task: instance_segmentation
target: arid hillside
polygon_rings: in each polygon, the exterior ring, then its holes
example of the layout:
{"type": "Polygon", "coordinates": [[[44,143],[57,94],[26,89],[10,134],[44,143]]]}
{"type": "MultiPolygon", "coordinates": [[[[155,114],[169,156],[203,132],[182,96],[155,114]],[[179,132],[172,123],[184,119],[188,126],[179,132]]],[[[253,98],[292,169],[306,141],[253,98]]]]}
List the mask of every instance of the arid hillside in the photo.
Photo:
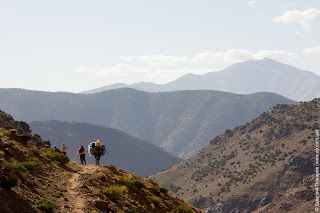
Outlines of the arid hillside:
{"type": "Polygon", "coordinates": [[[186,201],[170,194],[167,188],[161,187],[154,181],[145,179],[127,171],[115,167],[111,165],[99,166],[90,165],[82,166],[71,161],[65,156],[56,152],[50,148],[45,148],[39,149],[34,146],[35,142],[31,138],[32,135],[28,131],[27,124],[23,122],[16,122],[10,115],[0,111],[0,212],[12,213],[59,212],[88,212],[92,213],[103,212],[139,212],[143,213],[156,212],[201,212],[188,204],[186,201]]]}
{"type": "Polygon", "coordinates": [[[245,125],[237,127],[233,130],[226,130],[224,134],[217,136],[209,145],[194,156],[167,170],[151,177],[168,188],[175,194],[183,197],[197,207],[205,210],[209,213],[218,212],[260,212],[313,212],[315,201],[314,183],[315,159],[315,145],[316,135],[315,130],[319,129],[320,105],[320,99],[314,99],[313,101],[301,103],[296,105],[278,105],[245,125]]]}

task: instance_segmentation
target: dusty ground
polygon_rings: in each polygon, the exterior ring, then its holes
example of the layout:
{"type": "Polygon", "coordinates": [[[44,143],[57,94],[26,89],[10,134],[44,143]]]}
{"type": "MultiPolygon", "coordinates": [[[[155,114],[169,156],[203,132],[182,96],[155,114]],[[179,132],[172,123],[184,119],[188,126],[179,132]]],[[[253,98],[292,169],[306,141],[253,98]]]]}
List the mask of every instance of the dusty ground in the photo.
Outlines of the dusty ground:
{"type": "Polygon", "coordinates": [[[83,186],[85,181],[84,177],[91,174],[99,172],[98,171],[99,167],[96,166],[92,164],[93,165],[80,166],[82,165],[67,165],[71,167],[69,171],[73,171],[71,173],[67,172],[64,172],[59,178],[65,179],[63,186],[66,191],[63,199],[61,202],[60,212],[67,213],[71,212],[75,213],[79,213],[86,212],[86,204],[89,200],[90,202],[90,197],[83,194],[82,189],[83,186]]]}

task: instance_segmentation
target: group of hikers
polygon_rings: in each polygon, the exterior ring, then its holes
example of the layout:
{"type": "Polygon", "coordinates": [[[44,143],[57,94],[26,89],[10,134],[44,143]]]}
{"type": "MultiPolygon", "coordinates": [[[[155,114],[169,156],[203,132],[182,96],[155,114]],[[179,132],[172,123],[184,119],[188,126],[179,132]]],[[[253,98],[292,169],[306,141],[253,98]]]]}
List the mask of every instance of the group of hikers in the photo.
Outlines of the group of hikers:
{"type": "MultiPolygon", "coordinates": [[[[78,151],[77,155],[80,159],[80,161],[82,165],[86,165],[86,156],[85,152],[87,152],[91,155],[89,156],[94,155],[95,157],[95,159],[96,165],[100,165],[100,157],[104,155],[106,151],[106,147],[98,140],[95,142],[91,142],[88,146],[88,150],[85,149],[83,145],[78,149],[78,151]]],[[[61,150],[59,149],[55,146],[53,147],[56,152],[61,153],[65,155],[68,151],[67,146],[66,148],[65,144],[62,144],[62,146],[61,150]]]]}

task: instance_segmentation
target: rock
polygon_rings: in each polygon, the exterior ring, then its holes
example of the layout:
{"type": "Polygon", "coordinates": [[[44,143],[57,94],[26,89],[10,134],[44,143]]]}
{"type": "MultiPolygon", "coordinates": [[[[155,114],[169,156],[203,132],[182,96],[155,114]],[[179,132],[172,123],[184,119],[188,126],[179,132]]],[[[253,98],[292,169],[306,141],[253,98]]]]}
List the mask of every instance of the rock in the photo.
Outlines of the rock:
{"type": "Polygon", "coordinates": [[[109,210],[109,206],[108,208],[109,204],[106,202],[101,200],[98,200],[94,201],[94,203],[95,207],[104,212],[110,211],[109,210]]]}

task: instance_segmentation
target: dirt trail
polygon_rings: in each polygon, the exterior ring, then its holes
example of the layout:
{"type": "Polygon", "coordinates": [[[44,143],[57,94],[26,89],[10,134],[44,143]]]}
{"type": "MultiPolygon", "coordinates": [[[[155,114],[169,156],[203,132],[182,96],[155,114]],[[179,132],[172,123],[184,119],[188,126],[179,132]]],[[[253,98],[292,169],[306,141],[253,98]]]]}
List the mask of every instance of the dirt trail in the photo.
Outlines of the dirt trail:
{"type": "Polygon", "coordinates": [[[83,193],[81,193],[81,187],[83,184],[83,180],[81,180],[81,175],[95,172],[98,168],[94,165],[88,165],[81,167],[80,171],[76,173],[72,173],[70,177],[67,181],[68,185],[67,183],[66,189],[67,191],[65,195],[65,201],[68,201],[67,202],[64,206],[63,212],[81,213],[85,212],[84,207],[85,209],[85,205],[88,200],[87,199],[83,193]]]}

